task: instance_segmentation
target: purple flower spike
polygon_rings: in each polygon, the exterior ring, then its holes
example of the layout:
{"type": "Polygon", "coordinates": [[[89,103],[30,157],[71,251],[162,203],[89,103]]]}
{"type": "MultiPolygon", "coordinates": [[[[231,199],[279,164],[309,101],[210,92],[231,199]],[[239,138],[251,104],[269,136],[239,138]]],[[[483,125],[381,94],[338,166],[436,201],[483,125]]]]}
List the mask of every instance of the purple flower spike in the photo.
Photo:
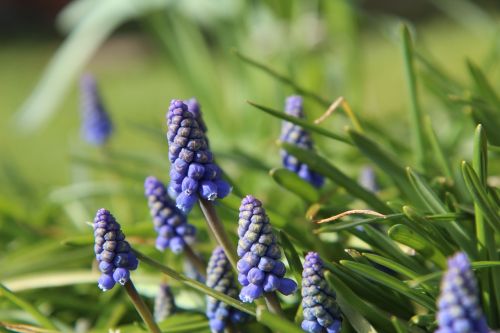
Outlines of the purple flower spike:
{"type": "Polygon", "coordinates": [[[302,302],[304,319],[301,326],[304,331],[311,333],[320,333],[324,332],[331,333],[336,333],[340,332],[342,320],[340,310],[336,302],[335,293],[331,290],[324,277],[324,268],[323,263],[319,256],[316,252],[309,252],[306,256],[303,266],[302,281],[302,302]]]}
{"type": "Polygon", "coordinates": [[[297,290],[297,285],[294,281],[284,277],[285,273],[285,267],[281,260],[281,252],[264,209],[261,202],[249,194],[242,200],[239,212],[239,224],[238,231],[239,239],[237,252],[240,259],[237,264],[238,274],[239,272],[238,280],[243,286],[239,297],[244,302],[251,302],[263,295],[264,292],[269,292],[278,291],[285,295],[293,294],[297,290]]]}
{"type": "Polygon", "coordinates": [[[130,271],[137,269],[138,261],[135,255],[131,250],[129,243],[125,241],[125,237],[121,230],[121,227],[110,212],[104,209],[99,209],[96,214],[94,221],[94,228],[95,244],[94,248],[97,260],[99,264],[99,268],[102,274],[98,281],[98,287],[104,291],[111,289],[117,283],[124,285],[129,279],[130,271]]]}
{"type": "Polygon", "coordinates": [[[172,100],[167,116],[168,128],[169,158],[171,165],[169,190],[176,196],[176,205],[183,213],[188,213],[200,198],[212,201],[218,198],[222,198],[228,195],[231,187],[221,177],[220,168],[214,163],[212,154],[209,148],[207,139],[205,134],[206,130],[202,124],[201,115],[198,104],[190,101],[191,109],[182,100],[172,100]]]}
{"type": "Polygon", "coordinates": [[[448,259],[448,268],[443,277],[441,283],[441,292],[438,301],[438,307],[437,320],[439,327],[436,333],[489,333],[485,317],[481,309],[478,294],[477,282],[471,269],[470,263],[467,257],[464,253],[460,252],[448,259]]]}
{"type": "Polygon", "coordinates": [[[194,242],[195,235],[196,231],[195,227],[188,223],[186,218],[176,206],[174,201],[169,198],[166,188],[163,183],[153,176],[146,178],[144,186],[145,190],[145,195],[148,200],[148,205],[150,209],[150,213],[154,223],[154,227],[158,235],[156,242],[156,246],[158,250],[163,251],[168,247],[175,253],[183,252],[185,244],[190,244],[194,242]]]}
{"type": "Polygon", "coordinates": [[[154,309],[154,317],[156,322],[160,322],[164,320],[168,317],[174,312],[176,308],[173,294],[169,285],[165,283],[160,284],[158,293],[155,298],[154,309]]]}
{"type": "Polygon", "coordinates": [[[184,101],[188,108],[188,111],[192,113],[198,124],[200,128],[205,133],[207,132],[207,128],[202,117],[201,107],[197,100],[195,98],[191,98],[191,99],[184,101]]]}
{"type": "Polygon", "coordinates": [[[105,109],[94,78],[92,75],[88,74],[81,78],[80,84],[81,98],[81,105],[82,125],[81,130],[83,138],[89,143],[95,145],[102,145],[106,143],[112,133],[113,128],[111,120],[105,109]]]}
{"type": "MultiPolygon", "coordinates": [[[[207,269],[207,286],[225,294],[231,297],[236,298],[238,291],[234,280],[231,266],[221,246],[214,249],[214,250],[209,261],[207,269]]],[[[228,322],[237,323],[243,321],[247,316],[246,314],[212,297],[207,296],[207,305],[206,314],[209,319],[210,328],[213,333],[219,333],[223,332],[228,322]]]]}
{"type": "MultiPolygon", "coordinates": [[[[299,162],[296,157],[283,150],[281,152],[283,166],[287,169],[297,174],[302,178],[318,188],[322,186],[324,182],[323,176],[310,170],[307,164],[299,162]]],[[[310,150],[314,150],[313,142],[309,133],[301,127],[290,122],[284,121],[283,120],[280,140],[297,146],[298,147],[310,150]]],[[[285,113],[291,116],[299,118],[305,118],[302,105],[302,97],[298,96],[291,96],[287,98],[285,108],[285,113]]]]}

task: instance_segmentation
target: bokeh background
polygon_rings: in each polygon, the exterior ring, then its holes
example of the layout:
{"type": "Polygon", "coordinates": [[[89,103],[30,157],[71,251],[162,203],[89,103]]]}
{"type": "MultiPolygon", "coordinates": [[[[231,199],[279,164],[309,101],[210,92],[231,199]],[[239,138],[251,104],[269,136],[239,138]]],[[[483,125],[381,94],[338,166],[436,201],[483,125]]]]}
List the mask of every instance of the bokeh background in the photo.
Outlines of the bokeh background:
{"type": "MultiPolygon", "coordinates": [[[[356,115],[367,124],[375,122],[386,147],[398,146],[398,157],[406,163],[409,153],[409,101],[404,72],[400,33],[400,22],[406,22],[411,29],[417,52],[455,80],[471,85],[465,60],[470,59],[487,73],[489,81],[499,88],[500,78],[500,3],[496,0],[473,1],[463,0],[362,0],[255,1],[233,0],[77,0],[2,0],[0,9],[0,280],[47,312],[70,325],[78,318],[89,320],[81,325],[107,327],[98,310],[111,300],[119,301],[117,294],[100,298],[96,286],[70,287],[71,283],[92,283],[84,273],[93,261],[89,248],[64,248],[60,242],[88,229],[84,222],[91,220],[96,209],[104,206],[117,213],[124,229],[153,237],[142,187],[144,178],[152,174],[168,181],[168,164],[164,117],[171,99],[196,97],[201,102],[211,144],[221,165],[242,192],[255,194],[279,213],[288,211],[300,200],[271,181],[268,170],[280,166],[279,149],[276,145],[281,122],[247,105],[247,99],[281,111],[286,97],[295,91],[273,77],[245,63],[235,55],[235,50],[291,78],[298,84],[332,101],[341,96],[348,101],[356,115]],[[81,138],[78,78],[88,71],[97,78],[105,104],[114,124],[115,132],[106,148],[90,146],[81,138]],[[79,43],[72,45],[72,56],[53,61],[72,37],[79,43]],[[59,73],[55,80],[43,82],[48,66],[59,73]],[[81,60],[93,43],[98,46],[86,61],[81,60]],[[73,270],[78,275],[62,275],[57,272],[73,270]],[[100,304],[94,310],[86,307],[97,300],[100,304]],[[31,277],[46,272],[42,282],[31,277]],[[32,290],[34,282],[46,288],[32,290]]],[[[475,126],[462,106],[446,103],[442,89],[437,93],[431,70],[418,61],[420,99],[424,113],[430,115],[443,148],[457,172],[460,160],[470,156],[472,142],[460,138],[471,137],[475,126]]],[[[355,179],[367,160],[345,145],[317,137],[318,150],[355,179]]],[[[352,123],[338,112],[321,125],[339,133],[352,123]]],[[[13,309],[8,302],[0,302],[0,318],[31,321],[13,309]]],[[[306,98],[305,107],[307,116],[311,121],[324,113],[326,108],[306,98]]],[[[147,281],[157,282],[159,277],[147,274],[140,279],[141,292],[148,294],[147,281]]],[[[199,225],[203,223],[195,211],[193,223],[199,225]]],[[[199,248],[207,253],[211,247],[206,243],[199,248]]]]}

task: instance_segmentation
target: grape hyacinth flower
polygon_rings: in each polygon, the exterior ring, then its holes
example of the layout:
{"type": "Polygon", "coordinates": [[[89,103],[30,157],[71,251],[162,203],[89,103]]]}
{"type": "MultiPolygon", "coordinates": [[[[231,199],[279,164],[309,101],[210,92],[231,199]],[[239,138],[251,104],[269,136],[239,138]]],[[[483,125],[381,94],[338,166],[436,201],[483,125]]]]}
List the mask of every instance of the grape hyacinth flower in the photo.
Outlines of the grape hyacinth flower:
{"type": "Polygon", "coordinates": [[[206,124],[205,123],[202,117],[201,107],[197,100],[195,98],[191,98],[191,99],[184,101],[188,108],[188,111],[192,113],[199,126],[202,131],[206,134],[207,130],[206,124]]]}
{"type": "Polygon", "coordinates": [[[102,274],[98,281],[99,288],[105,291],[113,288],[116,282],[124,285],[129,279],[129,271],[137,269],[138,261],[128,242],[125,240],[125,236],[122,232],[119,224],[108,210],[104,209],[99,209],[96,214],[94,221],[94,226],[95,246],[94,248],[99,267],[102,274]]]}
{"type": "Polygon", "coordinates": [[[168,247],[175,253],[179,253],[183,251],[186,245],[193,244],[196,231],[195,227],[188,223],[184,214],[175,206],[175,202],[168,197],[167,190],[163,183],[155,177],[151,176],[146,178],[144,186],[150,212],[153,219],[155,231],[159,234],[156,240],[156,248],[162,252],[168,247]]]}
{"type": "Polygon", "coordinates": [[[98,90],[96,82],[93,76],[89,74],[82,76],[80,83],[81,99],[81,106],[82,124],[81,131],[84,139],[91,144],[99,146],[105,144],[111,135],[113,128],[111,120],[108,113],[107,113],[98,90]]]}
{"type": "MultiPolygon", "coordinates": [[[[283,166],[287,169],[295,173],[300,177],[318,188],[322,186],[324,182],[323,176],[309,169],[308,165],[300,162],[297,158],[286,151],[282,149],[281,153],[283,166]]],[[[310,150],[314,149],[312,139],[309,132],[299,126],[287,121],[283,121],[280,140],[284,142],[292,144],[298,147],[310,150]]],[[[302,97],[298,96],[291,96],[287,98],[285,108],[285,113],[291,116],[299,118],[305,118],[302,105],[302,97]]]]}
{"type": "Polygon", "coordinates": [[[228,183],[221,178],[221,169],[214,163],[212,153],[208,147],[208,143],[204,132],[196,119],[192,113],[188,111],[188,106],[180,100],[172,100],[167,116],[168,128],[167,136],[169,145],[169,159],[171,163],[170,176],[170,190],[177,195],[176,202],[177,206],[182,212],[187,213],[191,210],[199,198],[212,201],[218,198],[223,198],[229,194],[231,189],[228,183]]]}
{"type": "Polygon", "coordinates": [[[464,253],[460,252],[448,259],[448,267],[441,281],[441,292],[438,301],[438,307],[437,320],[439,328],[435,333],[487,333],[491,331],[487,328],[487,323],[480,306],[477,283],[472,271],[470,262],[464,253]]]}
{"type": "Polygon", "coordinates": [[[160,322],[164,320],[172,314],[175,310],[176,306],[175,307],[174,297],[170,287],[167,283],[163,283],[159,285],[159,290],[155,298],[154,309],[154,317],[156,322],[160,322]]]}
{"type": "Polygon", "coordinates": [[[304,317],[301,326],[304,331],[311,333],[335,333],[340,332],[342,320],[340,311],[335,299],[336,295],[330,288],[324,277],[324,266],[322,261],[316,252],[309,252],[306,256],[303,266],[302,281],[302,304],[304,317]]]}
{"type": "MultiPolygon", "coordinates": [[[[215,248],[208,263],[207,272],[207,286],[215,290],[234,298],[239,294],[234,279],[231,265],[224,252],[223,248],[219,246],[215,248]]],[[[246,318],[246,314],[210,296],[207,296],[207,307],[206,314],[209,319],[210,328],[213,333],[218,333],[223,332],[228,322],[237,323],[241,322],[246,318]]]]}
{"type": "Polygon", "coordinates": [[[284,277],[286,270],[285,266],[281,260],[281,252],[269,221],[261,202],[253,196],[249,195],[242,200],[239,212],[239,224],[238,231],[239,239],[237,253],[240,259],[237,264],[238,276],[238,280],[243,286],[239,296],[243,302],[251,302],[266,293],[272,292],[276,290],[285,295],[289,295],[295,292],[297,288],[297,284],[292,280],[284,277]]]}

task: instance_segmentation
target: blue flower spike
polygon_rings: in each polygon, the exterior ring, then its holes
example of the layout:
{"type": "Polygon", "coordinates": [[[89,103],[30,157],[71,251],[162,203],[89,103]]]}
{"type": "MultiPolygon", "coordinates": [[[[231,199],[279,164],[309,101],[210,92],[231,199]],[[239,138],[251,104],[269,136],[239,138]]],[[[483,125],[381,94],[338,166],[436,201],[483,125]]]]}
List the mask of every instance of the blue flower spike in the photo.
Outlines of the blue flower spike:
{"type": "Polygon", "coordinates": [[[322,261],[316,252],[309,252],[306,256],[303,266],[302,281],[302,303],[304,320],[302,322],[301,326],[304,331],[311,333],[336,333],[340,332],[342,320],[340,310],[336,302],[336,296],[329,286],[324,276],[324,266],[322,261]]]}
{"type": "Polygon", "coordinates": [[[218,198],[223,198],[229,194],[231,189],[228,183],[222,179],[220,168],[214,163],[213,156],[208,146],[208,142],[204,131],[196,119],[193,113],[188,110],[188,106],[182,100],[172,100],[167,116],[168,130],[167,137],[169,145],[169,159],[171,163],[170,176],[170,192],[176,196],[176,205],[183,213],[188,213],[200,198],[210,201],[214,201],[218,198]]]}
{"type": "Polygon", "coordinates": [[[104,106],[95,80],[93,76],[89,74],[82,76],[80,83],[81,105],[81,113],[82,119],[81,132],[84,139],[89,143],[98,146],[104,145],[107,142],[111,135],[113,130],[113,126],[110,118],[104,106]]]}
{"type": "Polygon", "coordinates": [[[295,292],[297,288],[297,284],[292,280],[284,277],[286,270],[285,266],[281,260],[281,251],[278,245],[267,215],[266,214],[261,202],[253,196],[249,195],[242,200],[239,212],[239,224],[238,231],[239,239],[237,252],[240,259],[237,264],[238,276],[238,280],[243,287],[239,296],[243,302],[252,302],[264,294],[277,291],[285,295],[289,295],[295,292]]]}
{"type": "MultiPolygon", "coordinates": [[[[324,182],[323,176],[315,172],[310,170],[307,164],[301,162],[295,157],[283,149],[281,152],[283,166],[287,169],[295,173],[300,177],[318,188],[322,186],[324,182]]],[[[289,143],[298,147],[310,150],[314,149],[313,141],[309,132],[299,126],[287,121],[283,121],[280,140],[284,142],[289,143]]],[[[287,98],[285,105],[285,112],[287,115],[303,119],[304,118],[302,97],[298,96],[291,96],[287,98]]]]}
{"type": "Polygon", "coordinates": [[[176,206],[174,201],[169,198],[166,187],[161,181],[151,176],[146,178],[144,185],[145,195],[148,200],[148,204],[153,221],[155,230],[158,234],[156,241],[156,248],[161,251],[169,248],[176,254],[180,253],[184,250],[185,246],[193,243],[195,239],[196,230],[194,226],[188,223],[186,217],[176,206]]]}
{"type": "Polygon", "coordinates": [[[472,271],[470,262],[465,253],[460,252],[448,259],[448,266],[441,282],[441,290],[438,302],[438,307],[437,320],[439,328],[434,333],[490,333],[486,320],[480,305],[478,289],[476,280],[472,271]]]}
{"type": "Polygon", "coordinates": [[[174,297],[170,287],[167,283],[160,284],[158,292],[155,298],[154,309],[154,317],[156,322],[160,322],[164,320],[172,314],[176,309],[174,297]]]}
{"type": "Polygon", "coordinates": [[[111,290],[116,283],[123,285],[129,281],[130,271],[135,270],[138,265],[138,261],[128,242],[125,240],[125,236],[122,232],[119,224],[108,210],[104,209],[99,209],[96,214],[94,221],[94,228],[95,244],[94,249],[100,270],[102,274],[98,281],[98,287],[104,291],[111,290]]]}
{"type": "MultiPolygon", "coordinates": [[[[236,299],[238,291],[234,278],[231,265],[224,252],[222,247],[217,247],[214,250],[209,261],[207,269],[207,279],[206,283],[208,287],[227,295],[236,299]]],[[[207,305],[206,314],[209,319],[210,330],[214,333],[219,333],[223,332],[229,322],[236,324],[246,319],[247,315],[244,313],[212,297],[207,296],[207,305]]]]}
{"type": "Polygon", "coordinates": [[[200,129],[205,133],[207,132],[207,128],[202,116],[201,107],[199,103],[195,98],[191,98],[191,99],[184,101],[188,108],[188,111],[192,113],[195,119],[198,123],[200,129]]]}

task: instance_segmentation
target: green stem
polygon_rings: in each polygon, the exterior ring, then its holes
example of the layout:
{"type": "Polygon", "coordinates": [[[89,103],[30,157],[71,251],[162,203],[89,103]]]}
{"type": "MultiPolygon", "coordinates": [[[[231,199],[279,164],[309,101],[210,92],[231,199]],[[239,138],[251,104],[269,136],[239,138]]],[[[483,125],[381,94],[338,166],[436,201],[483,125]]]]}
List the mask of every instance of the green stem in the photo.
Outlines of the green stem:
{"type": "Polygon", "coordinates": [[[276,315],[280,316],[284,318],[285,316],[284,312],[283,311],[279,302],[279,300],[275,292],[270,292],[272,293],[265,293],[264,296],[267,306],[272,313],[276,315]]]}
{"type": "Polygon", "coordinates": [[[411,37],[407,26],[403,25],[401,29],[402,39],[402,46],[404,65],[410,98],[410,122],[412,129],[412,136],[413,146],[416,162],[416,164],[420,170],[424,170],[425,162],[425,140],[423,120],[419,103],[418,104],[417,85],[413,57],[413,47],[411,37]]]}
{"type": "Polygon", "coordinates": [[[12,292],[6,287],[0,283],[0,295],[6,298],[31,315],[39,324],[48,329],[57,330],[57,328],[53,322],[45,315],[40,312],[36,307],[29,302],[21,298],[12,292]]]}
{"type": "Polygon", "coordinates": [[[236,265],[238,260],[236,255],[236,251],[234,246],[229,239],[219,218],[213,205],[213,203],[207,200],[200,198],[199,203],[202,211],[206,218],[207,222],[217,241],[222,247],[224,251],[234,270],[237,271],[236,265]]]}
{"type": "Polygon", "coordinates": [[[206,277],[206,270],[207,270],[205,262],[193,251],[192,247],[187,244],[186,244],[184,248],[184,253],[187,258],[196,269],[200,275],[201,274],[205,279],[206,277]]]}
{"type": "Polygon", "coordinates": [[[153,316],[141,297],[139,295],[132,281],[130,279],[125,283],[124,287],[134,306],[148,328],[151,333],[161,333],[161,331],[154,320],[153,316]]]}
{"type": "MultiPolygon", "coordinates": [[[[495,247],[494,233],[490,226],[486,221],[481,209],[476,202],[474,206],[476,232],[479,260],[497,260],[497,255],[495,247]]],[[[481,289],[482,303],[487,317],[492,324],[498,320],[495,309],[500,303],[494,304],[500,301],[500,297],[496,295],[496,299],[491,296],[500,292],[500,290],[493,289],[500,287],[500,284],[496,283],[494,276],[496,270],[494,269],[491,271],[483,271],[479,273],[479,281],[481,289]]],[[[482,185],[487,189],[487,138],[481,124],[476,127],[474,142],[473,167],[477,174],[482,185]]]]}

